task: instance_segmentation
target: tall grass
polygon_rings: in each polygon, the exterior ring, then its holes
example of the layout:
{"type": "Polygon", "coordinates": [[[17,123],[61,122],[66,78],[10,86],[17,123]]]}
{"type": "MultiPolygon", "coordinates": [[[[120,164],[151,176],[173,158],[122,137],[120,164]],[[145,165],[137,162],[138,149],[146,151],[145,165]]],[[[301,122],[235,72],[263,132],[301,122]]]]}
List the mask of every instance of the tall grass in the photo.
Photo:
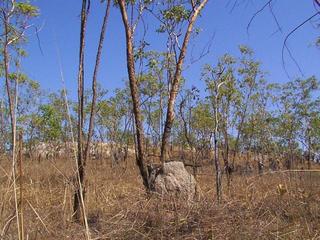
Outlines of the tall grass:
{"type": "MultiPolygon", "coordinates": [[[[156,195],[146,195],[140,178],[132,158],[127,164],[123,163],[111,168],[111,161],[89,161],[87,168],[87,196],[85,204],[89,210],[87,214],[92,239],[317,239],[320,235],[320,190],[319,184],[320,178],[320,172],[313,165],[313,172],[289,171],[266,173],[261,176],[256,172],[250,175],[241,175],[236,173],[233,177],[229,190],[223,193],[220,206],[214,196],[215,190],[214,174],[209,166],[199,169],[198,181],[199,185],[199,197],[191,204],[187,204],[184,200],[156,195]],[[280,183],[285,190],[282,194],[278,191],[280,183]]],[[[31,160],[25,160],[22,181],[24,188],[24,228],[25,236],[29,239],[86,239],[86,227],[73,222],[71,216],[73,211],[72,202],[74,189],[73,182],[74,173],[70,170],[74,163],[68,159],[55,159],[57,160],[39,162],[31,160]]],[[[18,239],[14,224],[6,225],[14,210],[14,199],[6,198],[6,205],[0,223],[1,232],[5,228],[5,232],[0,239],[18,239]]],[[[13,189],[6,184],[8,177],[4,172],[10,169],[9,160],[2,160],[2,169],[0,179],[0,196],[13,189]]],[[[227,189],[225,182],[223,189],[227,189]]]]}

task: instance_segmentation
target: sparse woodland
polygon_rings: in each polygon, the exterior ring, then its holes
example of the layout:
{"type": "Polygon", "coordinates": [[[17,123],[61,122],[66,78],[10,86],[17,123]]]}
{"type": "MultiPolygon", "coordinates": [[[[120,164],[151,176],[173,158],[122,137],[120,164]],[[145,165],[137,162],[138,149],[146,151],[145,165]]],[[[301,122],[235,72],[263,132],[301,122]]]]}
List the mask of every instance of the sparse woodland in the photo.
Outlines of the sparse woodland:
{"type": "MultiPolygon", "coordinates": [[[[72,80],[78,85],[77,98],[70,97],[68,90],[50,91],[21,71],[21,63],[28,60],[26,48],[34,21],[42,11],[30,1],[2,0],[0,4],[0,80],[0,239],[76,239],[289,239],[320,239],[320,83],[317,76],[304,76],[277,82],[269,78],[268,67],[261,62],[250,47],[239,44],[237,55],[227,53],[201,67],[201,75],[198,80],[204,88],[197,86],[187,87],[188,76],[183,73],[189,66],[187,61],[190,45],[201,32],[197,23],[210,0],[184,1],[177,0],[145,1],[106,0],[99,2],[105,15],[101,21],[99,38],[90,41],[96,48],[94,69],[86,66],[87,22],[91,15],[90,0],[79,1],[79,34],[77,78],[72,80]],[[124,32],[126,55],[123,87],[115,89],[105,88],[99,75],[104,44],[108,44],[108,25],[109,21],[118,21],[124,32]],[[179,195],[180,189],[174,189],[174,194],[159,193],[156,186],[158,177],[163,174],[167,162],[183,162],[185,168],[196,181],[196,192],[191,200],[179,195]],[[165,48],[161,51],[155,51],[147,38],[147,33],[161,36],[165,48]],[[144,20],[146,16],[154,18],[158,24],[148,29],[144,20]],[[119,11],[121,19],[109,19],[110,11],[119,11]]],[[[315,18],[320,10],[320,1],[314,0],[315,18]]],[[[314,39],[314,51],[318,51],[319,39],[314,39]]],[[[211,51],[202,51],[199,60],[211,51]]]]}

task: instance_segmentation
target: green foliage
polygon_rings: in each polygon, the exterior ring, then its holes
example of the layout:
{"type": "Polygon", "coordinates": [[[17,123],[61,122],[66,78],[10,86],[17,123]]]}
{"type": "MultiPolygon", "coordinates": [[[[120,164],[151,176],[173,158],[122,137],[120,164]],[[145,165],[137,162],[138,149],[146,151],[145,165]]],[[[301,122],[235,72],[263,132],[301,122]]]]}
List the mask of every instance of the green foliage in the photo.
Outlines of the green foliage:
{"type": "Polygon", "coordinates": [[[97,107],[97,116],[96,125],[99,130],[101,139],[105,139],[114,143],[118,143],[120,144],[129,142],[132,143],[132,136],[129,132],[128,126],[131,116],[131,109],[129,93],[128,88],[123,89],[116,89],[114,95],[108,99],[105,99],[98,102],[97,107]]]}
{"type": "Polygon", "coordinates": [[[215,124],[214,123],[213,117],[211,112],[210,109],[210,105],[207,103],[199,103],[197,106],[192,109],[192,128],[200,130],[204,132],[211,132],[215,124]]]}
{"type": "Polygon", "coordinates": [[[58,111],[51,105],[46,104],[41,106],[40,107],[40,115],[39,113],[38,123],[41,130],[42,140],[46,142],[49,141],[55,141],[59,140],[62,134],[62,119],[58,111]]]}
{"type": "Polygon", "coordinates": [[[244,45],[240,45],[239,48],[240,51],[242,55],[247,55],[252,56],[254,54],[253,50],[249,48],[250,47],[244,45]]]}
{"type": "Polygon", "coordinates": [[[15,81],[20,84],[22,84],[29,80],[27,76],[28,75],[26,75],[22,73],[9,73],[9,78],[11,81],[15,81]]]}
{"type": "MultiPolygon", "coordinates": [[[[180,1],[163,0],[157,5],[157,9],[153,12],[157,17],[160,21],[160,25],[157,30],[158,33],[167,33],[169,40],[172,36],[173,33],[177,36],[181,34],[183,28],[183,24],[187,22],[189,19],[192,13],[192,9],[193,9],[190,3],[191,2],[185,2],[178,0],[180,1]]],[[[195,33],[199,33],[199,29],[195,29],[195,33]]]]}
{"type": "Polygon", "coordinates": [[[15,2],[14,4],[18,15],[19,14],[20,14],[31,17],[34,17],[39,15],[39,9],[33,5],[28,1],[24,2],[15,2]]]}
{"type": "Polygon", "coordinates": [[[178,23],[189,18],[190,14],[191,11],[186,9],[185,6],[181,5],[176,5],[168,9],[162,11],[163,18],[167,20],[172,20],[178,23]]]}

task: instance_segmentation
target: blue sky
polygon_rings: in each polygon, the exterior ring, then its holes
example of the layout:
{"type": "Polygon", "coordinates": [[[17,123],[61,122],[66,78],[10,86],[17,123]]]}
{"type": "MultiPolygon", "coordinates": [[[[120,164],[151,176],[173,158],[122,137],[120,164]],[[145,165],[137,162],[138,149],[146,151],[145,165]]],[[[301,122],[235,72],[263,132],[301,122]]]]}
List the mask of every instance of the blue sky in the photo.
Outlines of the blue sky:
{"type": "MultiPolygon", "coordinates": [[[[218,57],[226,53],[238,55],[238,45],[243,44],[250,46],[255,52],[256,58],[263,63],[263,69],[269,73],[267,79],[271,82],[284,82],[289,80],[282,66],[281,53],[284,39],[290,31],[315,12],[312,0],[304,1],[274,0],[274,12],[277,17],[283,32],[275,32],[277,28],[272,16],[268,10],[261,13],[252,24],[249,35],[246,30],[247,25],[253,15],[266,1],[243,1],[231,11],[232,7],[229,1],[217,0],[210,0],[201,16],[196,25],[202,29],[200,36],[191,44],[189,50],[193,47],[195,53],[200,51],[214,34],[214,37],[210,53],[184,72],[187,86],[195,85],[203,88],[203,83],[199,80],[202,66],[206,63],[213,64],[217,62],[218,57]]],[[[40,50],[37,38],[34,32],[29,32],[29,41],[27,48],[29,55],[23,62],[23,69],[31,78],[40,82],[42,88],[52,91],[58,90],[61,86],[58,51],[59,50],[67,87],[72,97],[76,94],[79,36],[79,14],[82,2],[78,0],[57,0],[51,1],[35,0],[31,1],[40,8],[40,15],[36,22],[37,27],[43,26],[39,33],[40,43],[43,55],[40,50]]],[[[127,76],[125,51],[124,32],[118,8],[112,8],[109,20],[99,77],[99,81],[103,87],[111,91],[117,87],[122,87],[127,76]]],[[[313,75],[320,77],[320,50],[314,46],[315,39],[320,35],[320,31],[314,27],[315,24],[308,23],[292,35],[288,41],[288,45],[306,77],[313,75]]],[[[98,0],[92,0],[92,7],[88,22],[86,54],[86,82],[90,82],[94,63],[101,22],[104,13],[104,9],[98,0]]],[[[152,48],[159,50],[166,45],[159,34],[154,32],[149,32],[148,41],[152,48]]],[[[302,77],[286,53],[285,58],[288,71],[291,77],[302,77]]],[[[156,23],[151,17],[147,19],[150,30],[156,23]]],[[[231,4],[236,0],[230,0],[231,4]]],[[[190,60],[190,54],[186,64],[190,60]]]]}

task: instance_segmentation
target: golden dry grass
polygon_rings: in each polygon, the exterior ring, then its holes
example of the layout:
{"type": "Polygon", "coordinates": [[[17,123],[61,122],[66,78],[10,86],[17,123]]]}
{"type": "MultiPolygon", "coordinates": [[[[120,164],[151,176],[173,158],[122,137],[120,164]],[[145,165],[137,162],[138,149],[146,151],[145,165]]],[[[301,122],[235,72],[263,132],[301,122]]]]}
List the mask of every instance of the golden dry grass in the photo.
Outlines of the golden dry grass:
{"type": "MultiPolygon", "coordinates": [[[[295,172],[267,173],[262,176],[252,174],[248,176],[234,175],[230,188],[223,186],[223,202],[218,206],[215,200],[214,179],[212,167],[201,169],[198,177],[199,193],[196,200],[192,203],[179,199],[146,194],[136,169],[132,163],[111,168],[110,165],[92,161],[87,166],[86,203],[92,239],[320,239],[320,172],[295,172]]],[[[71,221],[73,188],[73,170],[74,161],[61,159],[54,162],[46,161],[39,163],[35,161],[25,161],[23,182],[25,239],[35,240],[40,239],[72,239],[76,240],[85,239],[85,228],[71,221]]],[[[14,203],[11,183],[9,182],[10,164],[9,160],[0,159],[0,233],[3,239],[17,239],[16,220],[12,218],[14,214],[14,203]]]]}

